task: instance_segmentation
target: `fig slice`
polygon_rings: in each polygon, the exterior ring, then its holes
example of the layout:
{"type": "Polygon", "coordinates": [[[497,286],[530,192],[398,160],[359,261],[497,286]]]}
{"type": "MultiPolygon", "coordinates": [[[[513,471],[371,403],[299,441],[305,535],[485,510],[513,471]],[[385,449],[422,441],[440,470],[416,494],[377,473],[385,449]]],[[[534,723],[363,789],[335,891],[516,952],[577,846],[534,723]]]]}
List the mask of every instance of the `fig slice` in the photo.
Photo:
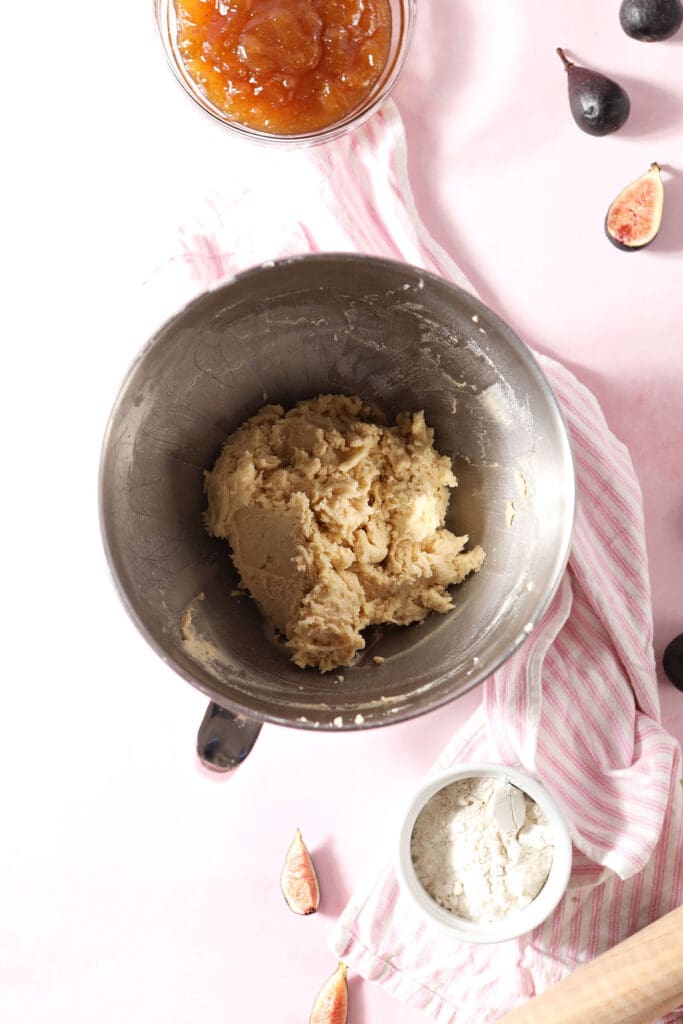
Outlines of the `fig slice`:
{"type": "Polygon", "coordinates": [[[345,962],[340,961],[336,970],[324,984],[316,998],[310,1018],[309,1024],[346,1024],[348,1009],[348,988],[346,979],[347,969],[345,962]]]}
{"type": "Polygon", "coordinates": [[[280,878],[281,890],[288,906],[295,913],[302,915],[308,915],[314,913],[318,910],[320,897],[319,884],[311,857],[302,837],[300,830],[297,828],[294,838],[288,850],[280,878]]]}
{"type": "Polygon", "coordinates": [[[664,198],[664,189],[658,164],[654,161],[646,173],[628,185],[610,205],[605,222],[605,230],[611,242],[622,250],[633,251],[643,248],[653,241],[661,226],[664,198]]]}

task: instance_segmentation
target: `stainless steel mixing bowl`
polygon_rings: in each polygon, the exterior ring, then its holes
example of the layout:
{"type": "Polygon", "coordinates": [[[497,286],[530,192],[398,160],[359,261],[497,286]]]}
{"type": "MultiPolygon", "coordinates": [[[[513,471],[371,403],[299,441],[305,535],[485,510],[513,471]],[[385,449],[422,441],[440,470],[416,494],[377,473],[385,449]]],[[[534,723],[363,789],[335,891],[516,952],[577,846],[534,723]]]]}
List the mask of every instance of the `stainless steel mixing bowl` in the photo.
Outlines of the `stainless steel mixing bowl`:
{"type": "Polygon", "coordinates": [[[105,436],[101,467],[101,517],[104,541],[114,578],[131,617],[155,650],[184,678],[236,715],[303,728],[340,729],[366,728],[406,719],[446,703],[484,679],[522,644],[552,598],[566,563],[571,539],[575,493],[573,461],[565,422],[548,382],[528,350],[505,324],[475,298],[441,279],[404,264],[352,255],[315,255],[260,266],[199,297],[160,329],[133,365],[115,403],[105,436]],[[483,545],[488,555],[481,571],[454,590],[455,610],[428,618],[422,625],[373,630],[357,663],[337,674],[297,669],[250,599],[232,595],[238,583],[227,543],[210,538],[203,526],[203,470],[211,467],[227,435],[268,400],[287,406],[322,392],[358,394],[393,417],[401,410],[425,410],[439,450],[451,456],[459,483],[451,499],[447,526],[483,545]],[[180,621],[188,611],[197,635],[193,653],[182,640],[180,621]]]}

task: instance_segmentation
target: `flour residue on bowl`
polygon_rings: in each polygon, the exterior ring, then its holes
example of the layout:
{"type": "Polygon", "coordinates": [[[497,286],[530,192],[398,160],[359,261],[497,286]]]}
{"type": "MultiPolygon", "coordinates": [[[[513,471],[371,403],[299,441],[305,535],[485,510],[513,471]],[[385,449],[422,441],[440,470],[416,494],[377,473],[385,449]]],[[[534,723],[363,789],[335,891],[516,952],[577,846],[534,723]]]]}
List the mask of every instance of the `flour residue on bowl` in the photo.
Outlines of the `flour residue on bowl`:
{"type": "Polygon", "coordinates": [[[196,602],[203,602],[205,595],[201,592],[184,609],[180,618],[180,626],[183,648],[190,658],[203,667],[209,669],[216,665],[225,665],[225,660],[218,648],[212,643],[198,630],[195,620],[198,609],[196,602]]]}
{"type": "Polygon", "coordinates": [[[478,400],[492,419],[508,429],[513,425],[516,408],[518,404],[509,386],[504,386],[500,381],[489,387],[478,396],[478,400]]]}
{"type": "Polygon", "coordinates": [[[515,469],[513,474],[519,495],[523,498],[527,496],[528,492],[528,487],[526,479],[519,469],[515,469]]]}

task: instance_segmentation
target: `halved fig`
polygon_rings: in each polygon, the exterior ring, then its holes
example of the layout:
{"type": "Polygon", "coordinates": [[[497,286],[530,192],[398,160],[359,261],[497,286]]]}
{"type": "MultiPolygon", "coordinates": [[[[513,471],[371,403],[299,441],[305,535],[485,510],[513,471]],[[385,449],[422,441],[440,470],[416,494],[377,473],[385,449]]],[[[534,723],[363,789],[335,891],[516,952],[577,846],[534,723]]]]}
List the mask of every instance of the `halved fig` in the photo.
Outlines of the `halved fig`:
{"type": "Polygon", "coordinates": [[[280,879],[282,893],[288,905],[293,912],[302,915],[310,915],[318,910],[320,897],[319,884],[312,860],[298,828],[286,856],[280,879]]]}
{"type": "Polygon", "coordinates": [[[346,979],[347,969],[346,964],[340,961],[336,970],[325,983],[316,997],[310,1019],[309,1024],[346,1024],[348,1011],[348,988],[346,979]]]}
{"type": "Polygon", "coordinates": [[[626,187],[613,202],[609,208],[605,223],[605,230],[611,242],[622,250],[633,251],[643,248],[652,242],[660,229],[663,211],[664,191],[659,166],[655,161],[646,173],[626,187]]]}

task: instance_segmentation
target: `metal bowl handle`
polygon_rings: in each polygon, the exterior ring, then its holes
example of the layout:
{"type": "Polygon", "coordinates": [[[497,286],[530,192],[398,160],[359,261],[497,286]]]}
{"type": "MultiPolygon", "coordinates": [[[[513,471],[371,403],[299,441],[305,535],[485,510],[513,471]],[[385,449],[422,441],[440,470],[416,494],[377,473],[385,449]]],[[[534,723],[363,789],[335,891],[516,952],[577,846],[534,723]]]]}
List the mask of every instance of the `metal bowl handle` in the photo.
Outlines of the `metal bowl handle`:
{"type": "Polygon", "coordinates": [[[202,764],[210,770],[225,773],[231,771],[244,761],[252,749],[261,729],[261,724],[251,719],[237,715],[213,702],[208,707],[198,731],[197,742],[197,754],[202,764]]]}

